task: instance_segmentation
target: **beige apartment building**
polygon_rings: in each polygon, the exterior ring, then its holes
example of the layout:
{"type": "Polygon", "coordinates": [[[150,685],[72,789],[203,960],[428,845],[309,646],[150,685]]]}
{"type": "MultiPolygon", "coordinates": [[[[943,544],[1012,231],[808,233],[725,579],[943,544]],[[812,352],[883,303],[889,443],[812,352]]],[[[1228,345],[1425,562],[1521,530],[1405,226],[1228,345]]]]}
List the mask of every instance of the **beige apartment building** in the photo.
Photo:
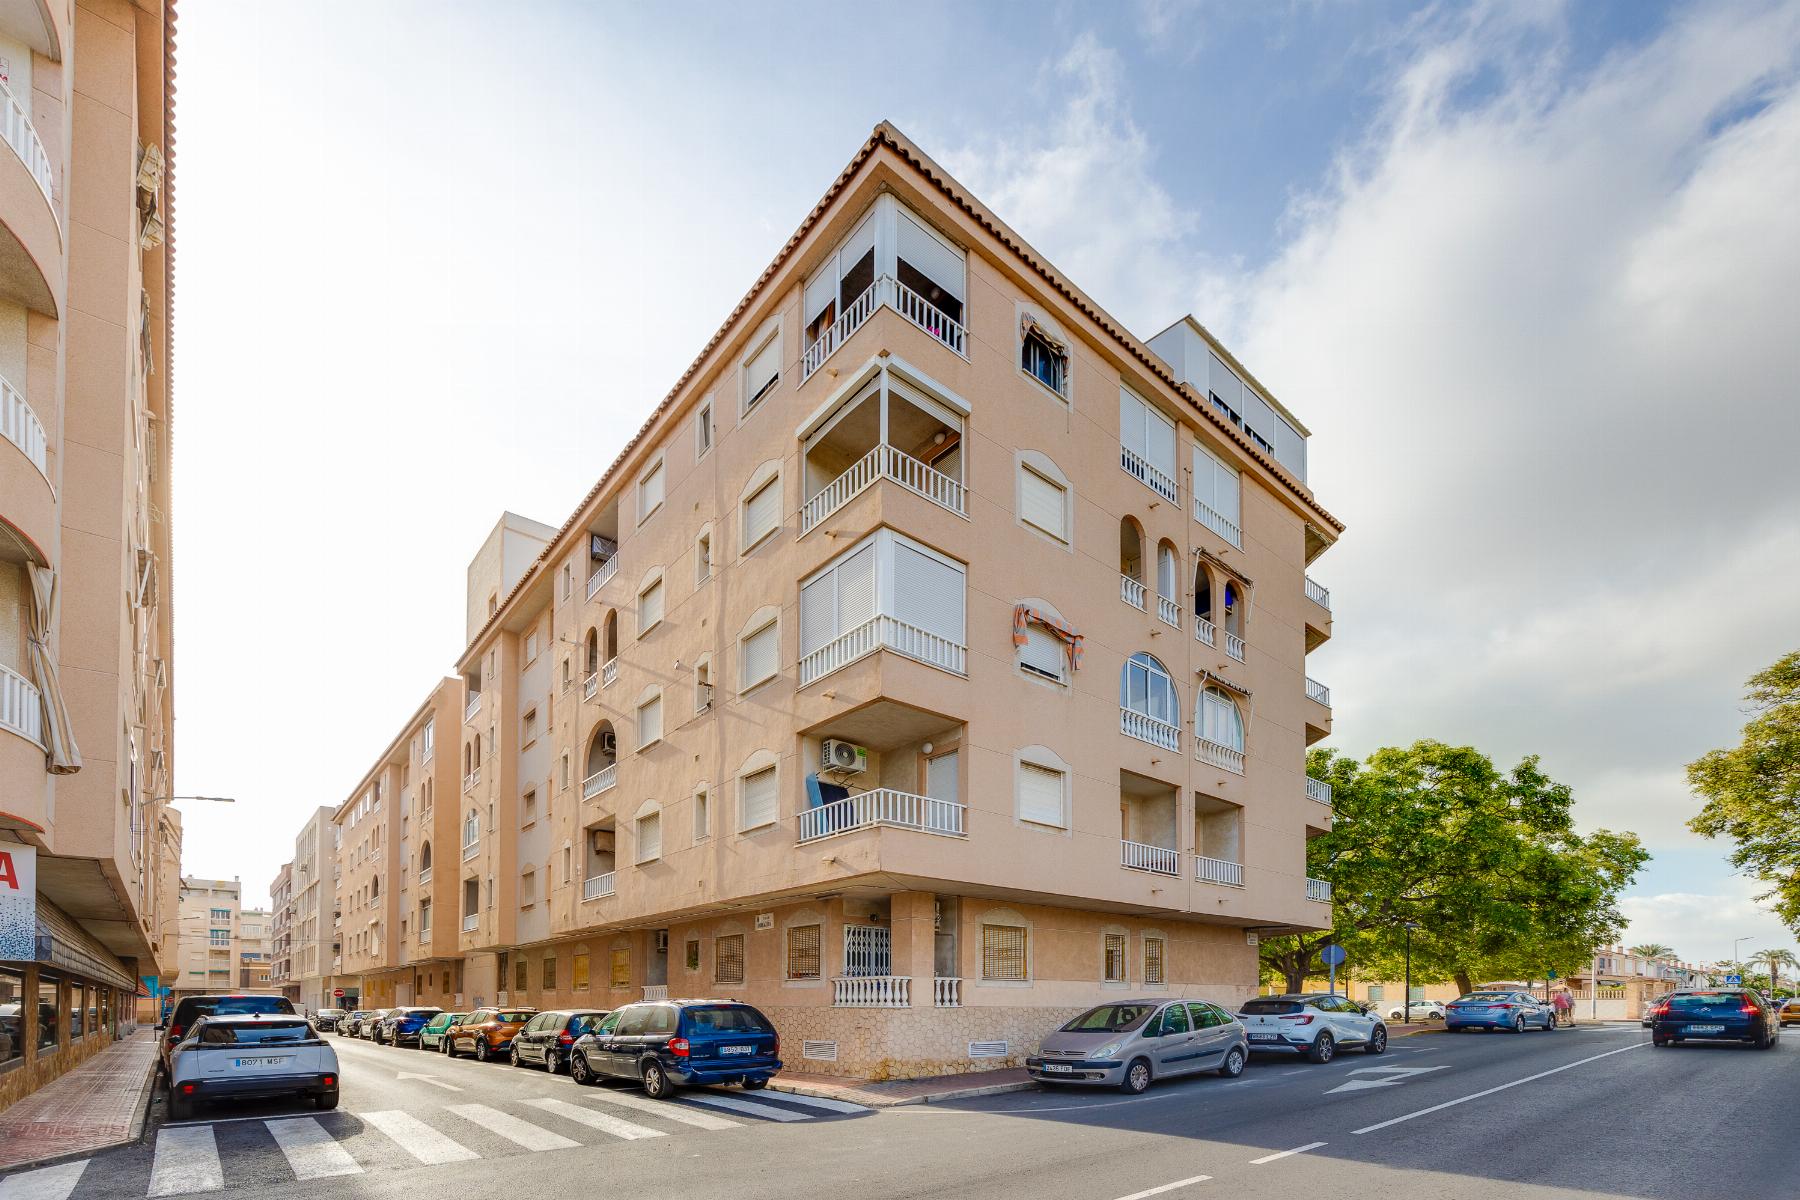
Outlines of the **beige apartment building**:
{"type": "Polygon", "coordinates": [[[1184,317],[1148,340],[1130,334],[895,129],[880,126],[576,511],[555,530],[507,514],[471,564],[460,679],[427,702],[437,740],[430,844],[390,800],[419,786],[416,734],[402,734],[339,810],[347,888],[368,898],[353,969],[374,1001],[612,1006],[645,996],[730,996],[758,1004],[775,1019],[796,1069],[897,1077],[1016,1065],[1056,1023],[1104,997],[1151,992],[1237,1002],[1257,991],[1256,936],[1328,925],[1330,887],[1305,875],[1306,840],[1331,827],[1330,790],[1304,774],[1304,750],[1330,733],[1330,692],[1306,675],[1306,654],[1331,636],[1330,596],[1306,571],[1343,529],[1307,487],[1307,429],[1194,319],[1184,317]],[[405,954],[426,927],[433,955],[424,971],[405,954]]]}
{"type": "Polygon", "coordinates": [[[163,0],[20,0],[0,6],[0,469],[0,907],[0,1007],[19,1014],[0,1038],[0,1108],[105,1046],[135,1019],[137,990],[174,967],[165,954],[176,915],[175,873],[161,864],[179,849],[179,825],[164,818],[173,751],[170,697],[169,356],[170,30],[163,0]]]}
{"type": "Polygon", "coordinates": [[[269,942],[269,984],[291,1000],[298,1000],[298,989],[292,980],[292,925],[294,912],[293,891],[293,864],[289,862],[282,865],[271,885],[270,937],[269,942]]]}
{"type": "Polygon", "coordinates": [[[184,995],[232,991],[238,988],[240,953],[241,884],[236,880],[217,880],[183,876],[180,882],[179,930],[177,974],[169,981],[176,1002],[184,995]]]}
{"type": "Polygon", "coordinates": [[[240,912],[239,925],[238,966],[236,987],[247,990],[266,991],[271,989],[271,937],[270,933],[271,911],[262,909],[245,909],[240,912]]]}
{"type": "Polygon", "coordinates": [[[307,820],[296,840],[292,869],[293,902],[290,974],[283,984],[297,989],[297,1001],[309,1011],[333,1006],[333,991],[343,984],[339,976],[342,916],[339,903],[340,868],[338,837],[340,830],[333,820],[334,806],[322,805],[307,820]]]}

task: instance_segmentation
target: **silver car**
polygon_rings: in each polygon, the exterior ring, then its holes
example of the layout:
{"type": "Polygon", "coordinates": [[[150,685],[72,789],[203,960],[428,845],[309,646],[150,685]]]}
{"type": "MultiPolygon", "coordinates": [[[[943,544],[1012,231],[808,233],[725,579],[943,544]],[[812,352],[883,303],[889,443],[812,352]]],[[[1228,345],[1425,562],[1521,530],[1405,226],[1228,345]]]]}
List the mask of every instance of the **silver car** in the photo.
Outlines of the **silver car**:
{"type": "Polygon", "coordinates": [[[1038,1054],[1025,1060],[1029,1076],[1041,1082],[1113,1085],[1131,1095],[1145,1091],[1153,1080],[1212,1070],[1229,1079],[1241,1075],[1247,1060],[1248,1046],[1244,1025],[1223,1008],[1204,1001],[1149,998],[1110,1002],[1088,1010],[1043,1039],[1038,1054]]]}

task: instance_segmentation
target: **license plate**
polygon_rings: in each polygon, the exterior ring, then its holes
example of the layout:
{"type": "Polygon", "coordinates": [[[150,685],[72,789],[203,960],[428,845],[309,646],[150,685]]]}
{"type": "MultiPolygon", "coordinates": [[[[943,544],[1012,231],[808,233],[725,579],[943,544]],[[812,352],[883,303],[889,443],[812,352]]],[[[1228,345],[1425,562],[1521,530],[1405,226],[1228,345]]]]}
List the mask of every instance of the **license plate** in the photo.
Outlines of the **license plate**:
{"type": "Polygon", "coordinates": [[[1723,1024],[1691,1024],[1686,1027],[1686,1031],[1690,1033],[1723,1033],[1725,1028],[1723,1024]]]}
{"type": "Polygon", "coordinates": [[[1276,1035],[1273,1033],[1253,1033],[1248,1034],[1251,1041],[1271,1041],[1276,1040],[1276,1035]]]}
{"type": "Polygon", "coordinates": [[[753,1053],[754,1048],[750,1046],[723,1046],[719,1051],[721,1055],[748,1055],[753,1053]]]}
{"type": "Polygon", "coordinates": [[[234,1060],[234,1065],[239,1068],[256,1068],[280,1066],[289,1060],[286,1056],[280,1057],[264,1057],[238,1058],[234,1060]]]}
{"type": "Polygon", "coordinates": [[[1054,1064],[1048,1063],[1043,1065],[1043,1070],[1052,1073],[1070,1073],[1074,1070],[1072,1066],[1065,1064],[1054,1064]]]}

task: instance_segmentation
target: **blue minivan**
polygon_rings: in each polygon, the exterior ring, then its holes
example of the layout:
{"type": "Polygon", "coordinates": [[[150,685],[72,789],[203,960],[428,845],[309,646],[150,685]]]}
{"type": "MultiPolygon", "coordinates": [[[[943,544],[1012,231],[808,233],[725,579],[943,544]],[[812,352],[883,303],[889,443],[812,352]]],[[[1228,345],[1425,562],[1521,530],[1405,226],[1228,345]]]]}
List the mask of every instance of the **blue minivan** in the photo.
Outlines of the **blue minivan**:
{"type": "Polygon", "coordinates": [[[641,1001],[613,1010],[574,1043],[569,1056],[570,1075],[578,1084],[591,1085],[606,1079],[627,1079],[641,1083],[648,1097],[668,1098],[678,1086],[740,1084],[747,1089],[762,1089],[781,1068],[778,1033],[765,1015],[750,1005],[726,1000],[641,1001]]]}

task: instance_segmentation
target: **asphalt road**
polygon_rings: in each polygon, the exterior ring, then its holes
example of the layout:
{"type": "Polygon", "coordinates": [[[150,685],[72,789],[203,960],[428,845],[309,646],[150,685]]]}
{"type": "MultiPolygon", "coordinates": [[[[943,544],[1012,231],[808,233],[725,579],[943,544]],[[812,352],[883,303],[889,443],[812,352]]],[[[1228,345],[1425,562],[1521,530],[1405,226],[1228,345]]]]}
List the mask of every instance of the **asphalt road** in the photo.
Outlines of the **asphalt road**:
{"type": "Polygon", "coordinates": [[[696,1092],[662,1105],[624,1088],[577,1088],[568,1078],[338,1039],[345,1103],[334,1114],[286,1104],[211,1111],[195,1122],[154,1128],[144,1144],[0,1180],[0,1200],[84,1200],[223,1192],[235,1199],[415,1196],[422,1189],[498,1197],[561,1195],[571,1188],[644,1197],[798,1198],[975,1196],[987,1200],[1128,1200],[1337,1196],[1429,1200],[1452,1198],[1800,1196],[1800,1142],[1785,1136],[1784,1114],[1800,1106],[1800,1036],[1790,1033],[1774,1052],[1721,1046],[1654,1049],[1637,1026],[1603,1026],[1520,1035],[1431,1033],[1399,1040],[1382,1057],[1350,1053],[1323,1067],[1284,1058],[1259,1059],[1235,1082],[1209,1076],[1159,1085],[1141,1097],[1074,1089],[1038,1090],[961,1102],[876,1111],[824,1107],[772,1092],[696,1092]]]}

